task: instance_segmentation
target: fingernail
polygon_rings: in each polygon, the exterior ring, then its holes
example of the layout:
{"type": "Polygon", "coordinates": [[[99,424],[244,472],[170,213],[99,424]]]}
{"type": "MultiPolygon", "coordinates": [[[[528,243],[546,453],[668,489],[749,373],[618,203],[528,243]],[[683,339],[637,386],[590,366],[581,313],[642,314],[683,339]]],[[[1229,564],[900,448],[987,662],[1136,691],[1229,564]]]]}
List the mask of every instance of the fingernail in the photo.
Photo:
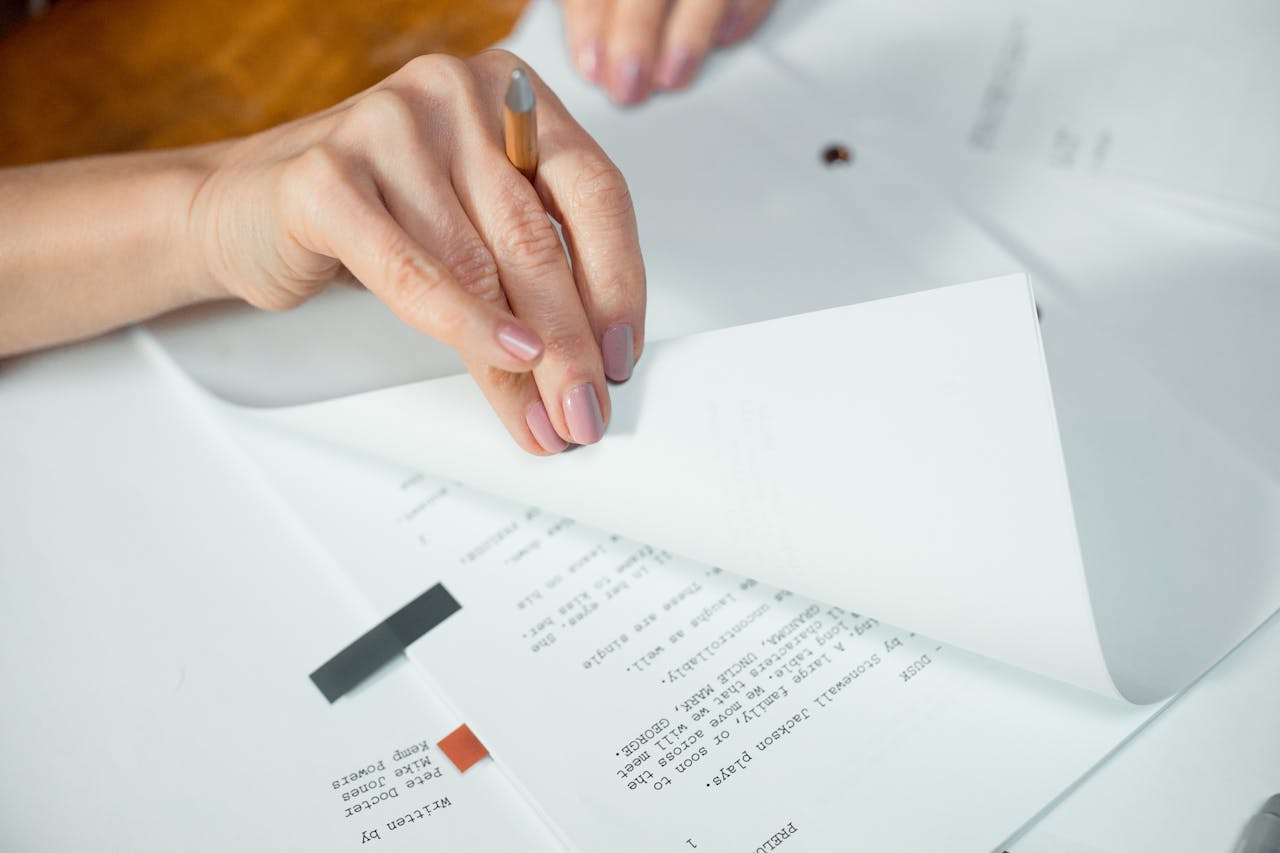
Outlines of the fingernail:
{"type": "Polygon", "coordinates": [[[620,63],[615,72],[613,91],[614,98],[619,104],[628,105],[636,103],[642,100],[643,94],[642,68],[640,60],[636,58],[632,58],[620,63]]]}
{"type": "Polygon", "coordinates": [[[663,89],[672,90],[684,88],[691,82],[695,68],[695,57],[689,49],[681,47],[664,55],[660,62],[655,76],[658,86],[663,89]]]}
{"type": "Polygon", "coordinates": [[[631,324],[618,324],[608,328],[602,338],[602,351],[604,370],[607,377],[614,382],[624,382],[631,377],[634,363],[634,334],[631,324]]]}
{"type": "Polygon", "coordinates": [[[543,449],[551,453],[560,453],[568,447],[568,443],[561,438],[552,424],[545,406],[540,400],[530,405],[526,411],[526,422],[532,434],[543,449]]]}
{"type": "Polygon", "coordinates": [[[580,46],[577,56],[577,64],[582,75],[592,83],[598,83],[603,51],[601,42],[597,40],[591,40],[580,46]]]}
{"type": "Polygon", "coordinates": [[[543,352],[542,342],[530,332],[514,324],[506,324],[498,330],[497,338],[505,350],[513,356],[523,361],[531,362],[537,359],[543,352]]]}
{"type": "Polygon", "coordinates": [[[734,41],[743,23],[744,18],[741,11],[735,8],[729,10],[723,17],[717,30],[715,40],[718,45],[724,45],[734,41]]]}
{"type": "Polygon", "coordinates": [[[573,441],[580,445],[589,445],[597,442],[603,437],[604,425],[601,410],[594,388],[589,382],[575,387],[567,393],[564,405],[565,415],[573,441]]]}

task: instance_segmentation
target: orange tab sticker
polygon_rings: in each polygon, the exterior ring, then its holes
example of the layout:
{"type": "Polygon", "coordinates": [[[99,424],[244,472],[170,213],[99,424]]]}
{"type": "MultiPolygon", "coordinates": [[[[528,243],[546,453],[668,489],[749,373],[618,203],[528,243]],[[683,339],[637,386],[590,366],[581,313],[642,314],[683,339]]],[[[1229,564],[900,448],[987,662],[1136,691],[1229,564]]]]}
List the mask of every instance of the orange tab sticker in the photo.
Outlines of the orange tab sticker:
{"type": "Polygon", "coordinates": [[[479,761],[489,755],[487,748],[483,745],[466,724],[464,723],[436,744],[444,754],[455,766],[459,772],[464,772],[479,761]]]}

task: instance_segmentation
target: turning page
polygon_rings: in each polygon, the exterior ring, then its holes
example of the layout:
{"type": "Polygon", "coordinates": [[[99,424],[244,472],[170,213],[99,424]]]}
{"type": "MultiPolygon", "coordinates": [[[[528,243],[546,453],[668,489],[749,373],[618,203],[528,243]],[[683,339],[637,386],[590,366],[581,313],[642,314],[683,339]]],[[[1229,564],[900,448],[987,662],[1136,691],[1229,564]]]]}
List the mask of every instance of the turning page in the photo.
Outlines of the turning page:
{"type": "Polygon", "coordinates": [[[616,391],[609,441],[550,459],[531,457],[509,442],[468,376],[438,380],[265,413],[265,417],[526,503],[843,607],[855,608],[973,651],[1114,696],[1093,627],[1031,294],[1024,277],[1010,277],[697,335],[651,346],[629,383],[616,391]]]}

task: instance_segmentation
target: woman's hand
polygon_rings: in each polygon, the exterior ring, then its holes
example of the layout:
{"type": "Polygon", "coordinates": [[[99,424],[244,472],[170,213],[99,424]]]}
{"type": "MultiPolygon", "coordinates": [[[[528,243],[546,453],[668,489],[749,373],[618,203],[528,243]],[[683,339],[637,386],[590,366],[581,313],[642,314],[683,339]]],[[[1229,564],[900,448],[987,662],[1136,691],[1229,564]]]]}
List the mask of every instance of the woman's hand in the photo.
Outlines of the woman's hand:
{"type": "Polygon", "coordinates": [[[322,113],[231,143],[221,153],[191,202],[189,223],[213,281],[219,289],[261,308],[280,309],[298,304],[349,272],[411,326],[456,348],[516,442],[532,453],[551,453],[600,440],[611,411],[605,379],[626,380],[643,346],[645,280],[632,205],[622,174],[535,76],[541,158],[532,186],[503,153],[501,104],[517,57],[492,50],[467,61],[435,55],[416,59],[379,84],[322,113]],[[549,215],[562,225],[568,259],[549,215]]]}
{"type": "Polygon", "coordinates": [[[773,0],[563,0],[570,47],[576,66],[587,79],[605,87],[619,104],[627,105],[641,102],[653,91],[682,89],[691,83],[708,52],[714,47],[738,43],[756,28],[771,8],[773,0]]]}

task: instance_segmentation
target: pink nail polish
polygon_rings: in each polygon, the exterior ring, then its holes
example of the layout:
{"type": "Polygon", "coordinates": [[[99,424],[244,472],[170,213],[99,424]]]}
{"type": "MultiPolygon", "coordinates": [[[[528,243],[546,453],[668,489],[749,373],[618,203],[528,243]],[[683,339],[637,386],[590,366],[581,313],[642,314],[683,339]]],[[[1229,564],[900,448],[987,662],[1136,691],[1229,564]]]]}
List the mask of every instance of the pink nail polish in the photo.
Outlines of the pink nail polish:
{"type": "Polygon", "coordinates": [[[580,47],[577,56],[577,63],[582,76],[593,83],[600,83],[599,77],[602,63],[603,51],[601,43],[597,40],[591,40],[580,47]]]}
{"type": "Polygon", "coordinates": [[[596,444],[603,436],[604,428],[602,413],[594,387],[589,382],[572,388],[565,397],[564,410],[570,433],[574,442],[580,445],[596,444]]]}
{"type": "Polygon", "coordinates": [[[612,93],[619,104],[628,105],[637,103],[643,99],[643,93],[642,67],[639,59],[633,58],[624,61],[615,69],[612,93]]]}
{"type": "Polygon", "coordinates": [[[682,47],[664,55],[659,64],[655,77],[658,86],[665,90],[673,90],[685,88],[692,80],[695,68],[695,58],[691,51],[682,47]]]}
{"type": "Polygon", "coordinates": [[[634,333],[631,324],[618,324],[608,328],[602,337],[601,348],[605,375],[614,382],[624,382],[631,377],[634,363],[634,333]]]}
{"type": "Polygon", "coordinates": [[[543,449],[551,453],[559,453],[567,448],[568,444],[555,430],[550,420],[549,415],[543,402],[539,400],[530,405],[526,411],[526,422],[532,434],[543,449]]]}
{"type": "Polygon", "coordinates": [[[543,348],[542,342],[533,334],[519,326],[509,323],[501,327],[497,334],[498,341],[507,352],[518,359],[528,362],[534,361],[542,354],[543,348]]]}

